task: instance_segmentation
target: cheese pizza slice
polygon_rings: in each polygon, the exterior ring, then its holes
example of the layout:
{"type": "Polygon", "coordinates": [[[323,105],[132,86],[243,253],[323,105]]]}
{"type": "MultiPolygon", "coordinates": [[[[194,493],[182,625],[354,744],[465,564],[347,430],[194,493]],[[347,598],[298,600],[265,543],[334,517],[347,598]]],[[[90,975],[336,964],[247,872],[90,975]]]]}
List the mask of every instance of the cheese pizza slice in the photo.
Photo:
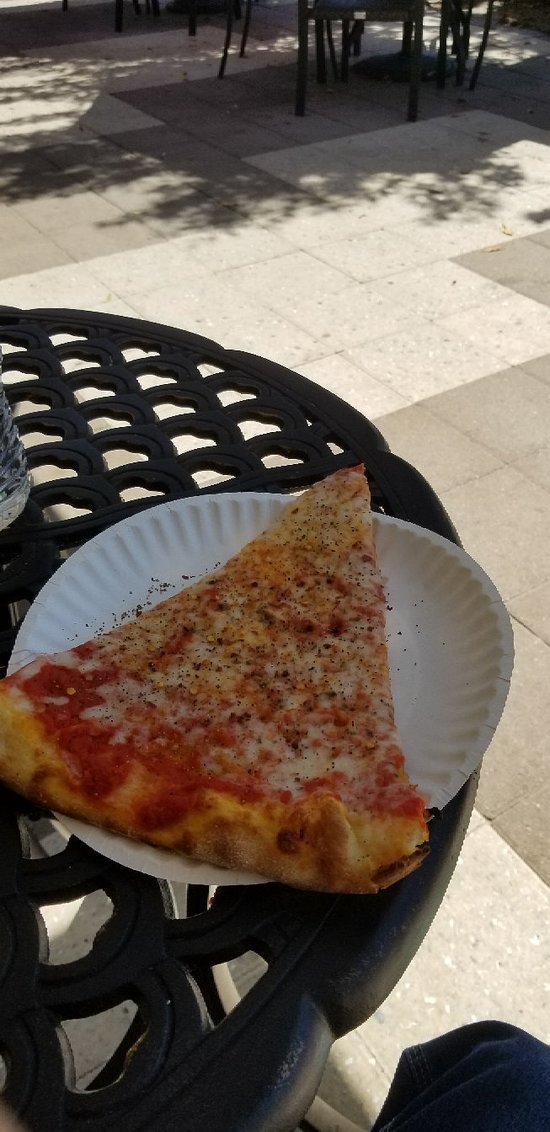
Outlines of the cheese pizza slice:
{"type": "Polygon", "coordinates": [[[423,860],[428,840],[424,800],[409,780],[395,727],[385,631],[385,595],[377,562],[368,484],[361,467],[336,472],[290,502],[273,525],[212,574],[112,630],[62,653],[41,657],[0,683],[0,780],[35,803],[138,840],[229,869],[248,870],[293,886],[335,892],[374,892],[406,875],[423,860]]]}

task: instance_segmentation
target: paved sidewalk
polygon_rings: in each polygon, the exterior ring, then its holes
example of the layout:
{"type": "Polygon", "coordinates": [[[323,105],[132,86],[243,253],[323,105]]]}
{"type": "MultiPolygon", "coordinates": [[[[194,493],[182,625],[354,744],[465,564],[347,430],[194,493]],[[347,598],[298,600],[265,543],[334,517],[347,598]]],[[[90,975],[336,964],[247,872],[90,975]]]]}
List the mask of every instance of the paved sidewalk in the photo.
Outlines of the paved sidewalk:
{"type": "MultiPolygon", "coordinates": [[[[306,118],[294,117],[295,4],[266,0],[254,5],[251,42],[245,60],[233,50],[223,82],[216,77],[223,36],[224,17],[200,18],[197,39],[190,39],[182,16],[136,17],[127,3],[124,34],[115,37],[113,5],[73,0],[64,14],[59,0],[14,5],[4,0],[0,25],[3,99],[0,104],[0,303],[21,306],[69,306],[121,313],[176,325],[282,362],[340,394],[375,420],[393,448],[420,468],[441,496],[467,548],[497,583],[514,621],[517,656],[513,686],[501,725],[485,759],[476,811],[455,876],[429,935],[397,988],[373,1019],[334,1046],[323,1094],[366,1128],[380,1104],[402,1047],[473,1019],[495,1017],[514,1022],[550,1041],[548,766],[550,643],[550,39],[532,32],[495,27],[477,91],[422,84],[419,122],[405,123],[406,87],[351,76],[349,85],[309,83],[306,118]]],[[[57,940],[58,957],[69,956],[84,926],[90,936],[109,910],[81,908],[71,929],[57,940]]],[[[100,1061],[105,1041],[73,1034],[80,1081],[85,1082],[100,1061]]],[[[374,51],[397,48],[397,26],[370,28],[363,45],[374,51]]],[[[430,16],[425,39],[435,39],[437,20],[430,16]]]]}

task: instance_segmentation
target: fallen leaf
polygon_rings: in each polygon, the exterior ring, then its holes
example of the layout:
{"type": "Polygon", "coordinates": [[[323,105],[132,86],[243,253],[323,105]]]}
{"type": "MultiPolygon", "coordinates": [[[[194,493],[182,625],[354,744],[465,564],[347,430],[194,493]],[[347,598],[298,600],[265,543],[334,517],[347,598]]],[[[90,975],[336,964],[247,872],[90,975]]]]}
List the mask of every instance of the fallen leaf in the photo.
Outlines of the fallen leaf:
{"type": "Polygon", "coordinates": [[[509,236],[513,236],[513,231],[505,224],[501,224],[501,230],[505,235],[509,236]]]}

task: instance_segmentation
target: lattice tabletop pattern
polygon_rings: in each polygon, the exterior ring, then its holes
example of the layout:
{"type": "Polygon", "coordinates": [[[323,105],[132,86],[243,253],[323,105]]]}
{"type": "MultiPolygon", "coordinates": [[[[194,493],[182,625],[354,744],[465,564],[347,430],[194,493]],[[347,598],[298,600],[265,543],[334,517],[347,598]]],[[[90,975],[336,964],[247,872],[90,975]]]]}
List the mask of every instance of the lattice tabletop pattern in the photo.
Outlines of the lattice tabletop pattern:
{"type": "MultiPolygon", "coordinates": [[[[423,938],[454,868],[473,803],[475,783],[471,780],[434,825],[431,855],[418,873],[377,897],[344,897],[299,893],[274,884],[218,889],[211,901],[206,890],[189,885],[182,906],[170,886],[111,863],[74,839],[52,851],[38,835],[45,820],[5,791],[0,798],[0,1059],[4,1067],[4,1096],[35,1132],[103,1132],[121,1126],[153,1132],[282,1132],[295,1128],[315,1092],[333,1039],[367,1019],[394,986],[423,938]],[[133,1019],[116,1052],[86,1088],[76,1088],[70,1048],[62,1036],[68,1020],[94,1017],[124,1001],[134,1004],[133,1019]],[[93,893],[106,893],[111,911],[87,954],[65,963],[52,962],[42,910],[93,893]],[[226,1016],[217,989],[212,967],[254,952],[266,967],[240,1003],[226,1016]]],[[[341,466],[365,462],[375,508],[417,522],[453,539],[457,536],[433,492],[415,470],[390,452],[377,429],[343,401],[283,367],[255,356],[224,350],[213,342],[166,327],[80,311],[20,311],[0,307],[0,338],[5,386],[28,451],[34,485],[22,517],[0,536],[0,661],[4,673],[22,615],[67,554],[109,525],[156,502],[212,491],[297,491],[341,466]]]]}

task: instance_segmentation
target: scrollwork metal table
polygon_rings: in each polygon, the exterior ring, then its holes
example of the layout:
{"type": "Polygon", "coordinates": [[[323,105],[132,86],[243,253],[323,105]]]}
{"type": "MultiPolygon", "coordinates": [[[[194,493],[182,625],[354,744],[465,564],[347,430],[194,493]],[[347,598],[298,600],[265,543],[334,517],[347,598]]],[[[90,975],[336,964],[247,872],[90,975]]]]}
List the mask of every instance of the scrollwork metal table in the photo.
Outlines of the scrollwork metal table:
{"type": "MultiPolygon", "coordinates": [[[[333,1040],[368,1019],[391,991],[424,938],[453,871],[473,804],[476,783],[472,777],[433,825],[431,853],[420,871],[378,896],[344,897],[298,892],[276,884],[219,888],[211,900],[206,889],[189,885],[184,913],[169,885],[112,863],[73,838],[54,855],[33,850],[43,818],[6,790],[0,794],[0,1058],[5,1070],[3,1095],[29,1129],[39,1132],[103,1132],[124,1126],[125,1132],[288,1132],[298,1125],[315,1094],[333,1040]],[[86,1088],[77,1089],[61,1030],[65,1020],[94,1016],[126,999],[136,1004],[136,1015],[117,1050],[86,1088]],[[100,890],[108,895],[113,911],[87,954],[68,963],[51,963],[41,910],[100,890]],[[252,951],[264,961],[263,973],[229,1014],[225,1012],[213,969],[252,951]]],[[[413,468],[391,452],[377,429],[355,410],[311,382],[274,363],[165,326],[89,312],[0,308],[5,384],[26,446],[35,482],[24,514],[0,538],[0,660],[4,674],[21,617],[68,554],[107,526],[154,503],[210,491],[290,491],[303,488],[338,467],[364,461],[375,507],[456,540],[456,533],[432,490],[413,468]]]]}

